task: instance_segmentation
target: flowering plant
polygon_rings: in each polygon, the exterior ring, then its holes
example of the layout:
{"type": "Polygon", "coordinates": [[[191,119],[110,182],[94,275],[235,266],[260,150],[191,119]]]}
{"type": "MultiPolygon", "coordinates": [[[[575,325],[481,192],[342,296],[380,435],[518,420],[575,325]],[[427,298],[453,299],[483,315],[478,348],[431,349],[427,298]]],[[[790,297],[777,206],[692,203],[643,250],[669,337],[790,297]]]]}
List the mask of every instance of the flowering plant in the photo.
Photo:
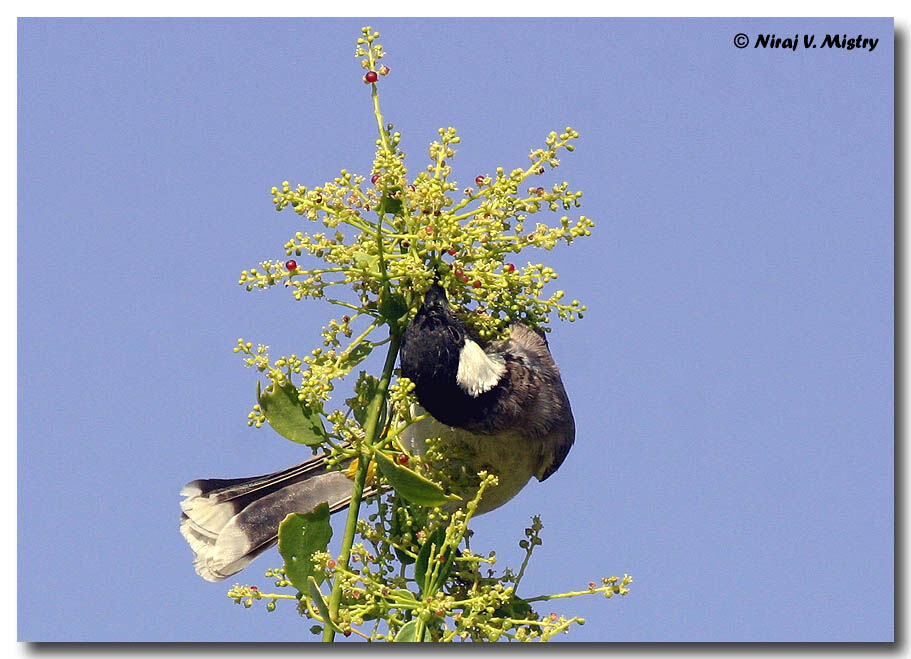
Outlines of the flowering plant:
{"type": "Polygon", "coordinates": [[[243,271],[238,282],[249,290],[285,286],[297,300],[313,297],[340,307],[344,313],[322,328],[322,346],[306,354],[270,358],[267,347],[239,339],[234,351],[267,378],[249,415],[249,426],[268,424],[283,437],[328,454],[330,465],[346,471],[353,485],[340,554],[326,552],[332,534],[327,503],[309,512],[290,514],[279,527],[279,549],[285,564],[266,573],[283,592],[264,592],[256,585],[235,585],[227,594],[248,608],[260,600],[272,611],[280,600],[294,600],[301,614],[317,622],[311,630],[329,642],[339,633],[392,641],[508,640],[545,640],[584,620],[551,613],[542,616],[532,608],[541,602],[587,594],[626,595],[631,577],[607,577],[579,591],[521,597],[518,590],[535,547],[541,544],[542,521],[535,516],[519,544],[527,552],[519,569],[494,572],[495,553],[480,554],[471,549],[469,524],[485,489],[497,484],[497,474],[459,471],[459,456],[430,450],[423,457],[406,452],[398,438],[415,421],[413,383],[396,373],[395,365],[404,329],[431,283],[438,280],[468,327],[481,338],[500,338],[513,321],[547,332],[552,315],[574,322],[587,308],[575,299],[565,303],[563,290],[546,295],[543,288],[558,276],[552,268],[536,263],[519,264],[517,255],[528,248],[548,249],[591,234],[592,220],[562,216],[555,227],[529,219],[544,211],[568,211],[579,206],[582,194],[563,181],[546,187],[535,181],[558,166],[560,151],[572,152],[578,133],[571,128],[548,134],[542,147],[530,151],[527,167],[478,174],[464,189],[451,179],[451,162],[460,139],[453,128],[442,129],[429,149],[430,164],[410,178],[399,143],[402,135],[383,120],[378,95],[380,78],[390,73],[376,32],[365,26],[355,48],[371,95],[379,135],[370,177],[342,170],[332,181],[310,188],[285,182],[271,190],[276,210],[290,209],[323,228],[315,233],[296,232],[284,246],[285,256],[243,271]],[[379,378],[360,370],[344,410],[329,406],[337,384],[379,347],[387,351],[379,378]],[[470,481],[478,492],[471,500],[452,506],[465,481],[470,481]],[[362,519],[363,506],[376,508],[362,519]]]}

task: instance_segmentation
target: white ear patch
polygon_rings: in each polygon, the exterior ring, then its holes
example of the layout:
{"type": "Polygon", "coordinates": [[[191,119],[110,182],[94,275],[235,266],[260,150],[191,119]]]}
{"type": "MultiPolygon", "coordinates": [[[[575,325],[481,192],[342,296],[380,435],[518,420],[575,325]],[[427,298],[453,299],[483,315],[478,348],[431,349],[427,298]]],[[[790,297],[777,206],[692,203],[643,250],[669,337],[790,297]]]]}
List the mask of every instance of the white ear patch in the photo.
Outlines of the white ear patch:
{"type": "Polygon", "coordinates": [[[457,384],[472,397],[476,397],[494,387],[506,371],[505,363],[502,357],[498,355],[489,355],[475,342],[466,338],[465,344],[460,353],[458,371],[456,376],[457,384]]]}

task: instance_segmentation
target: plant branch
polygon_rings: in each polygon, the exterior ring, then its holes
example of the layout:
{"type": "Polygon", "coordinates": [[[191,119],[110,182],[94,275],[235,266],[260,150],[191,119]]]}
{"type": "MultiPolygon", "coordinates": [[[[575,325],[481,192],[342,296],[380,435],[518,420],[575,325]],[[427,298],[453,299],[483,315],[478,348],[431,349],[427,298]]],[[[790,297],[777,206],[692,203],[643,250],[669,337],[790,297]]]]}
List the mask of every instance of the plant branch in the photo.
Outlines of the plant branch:
{"type": "MultiPolygon", "coordinates": [[[[370,460],[371,448],[376,444],[379,434],[379,420],[386,401],[388,390],[401,341],[401,337],[394,328],[390,328],[390,342],[382,375],[367,412],[364,441],[367,445],[361,447],[358,459],[358,463],[339,559],[339,567],[343,570],[348,570],[349,566],[351,549],[354,539],[367,472],[370,460]]],[[[330,618],[336,619],[341,601],[341,579],[335,579],[329,601],[330,618]]],[[[333,642],[336,632],[327,624],[324,628],[323,642],[333,642]]]]}

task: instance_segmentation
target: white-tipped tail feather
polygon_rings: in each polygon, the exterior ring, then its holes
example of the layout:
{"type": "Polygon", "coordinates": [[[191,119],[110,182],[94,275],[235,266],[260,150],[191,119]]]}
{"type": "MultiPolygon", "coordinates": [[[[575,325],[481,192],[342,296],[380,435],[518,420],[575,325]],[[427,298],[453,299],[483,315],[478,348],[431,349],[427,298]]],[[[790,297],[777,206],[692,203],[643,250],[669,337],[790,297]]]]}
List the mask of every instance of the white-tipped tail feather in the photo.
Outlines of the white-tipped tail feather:
{"type": "Polygon", "coordinates": [[[330,510],[334,511],[347,507],[353,484],[342,471],[326,471],[324,455],[273,474],[245,479],[220,479],[198,480],[187,484],[182,491],[180,531],[194,552],[194,568],[199,575],[208,581],[219,581],[241,570],[260,554],[276,543],[278,526],[287,515],[294,512],[308,512],[321,503],[329,502],[330,510]]]}

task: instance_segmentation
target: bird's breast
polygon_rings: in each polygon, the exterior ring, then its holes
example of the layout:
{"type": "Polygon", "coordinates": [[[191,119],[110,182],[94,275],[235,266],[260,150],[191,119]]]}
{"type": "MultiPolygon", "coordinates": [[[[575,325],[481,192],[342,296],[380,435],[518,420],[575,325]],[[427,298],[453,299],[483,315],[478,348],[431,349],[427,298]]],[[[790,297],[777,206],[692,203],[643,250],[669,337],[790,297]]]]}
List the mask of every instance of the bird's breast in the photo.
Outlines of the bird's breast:
{"type": "MultiPolygon", "coordinates": [[[[400,436],[403,446],[411,453],[424,456],[427,452],[427,440],[439,439],[439,453],[446,456],[447,461],[444,469],[456,484],[452,489],[463,499],[462,506],[477,494],[476,474],[481,471],[487,471],[497,476],[498,484],[486,491],[475,514],[487,512],[504,504],[514,497],[537,471],[541,455],[541,442],[514,431],[493,435],[479,435],[440,423],[428,414],[426,418],[409,426],[400,436]]],[[[424,409],[416,405],[412,412],[414,416],[425,414],[424,409]]]]}

